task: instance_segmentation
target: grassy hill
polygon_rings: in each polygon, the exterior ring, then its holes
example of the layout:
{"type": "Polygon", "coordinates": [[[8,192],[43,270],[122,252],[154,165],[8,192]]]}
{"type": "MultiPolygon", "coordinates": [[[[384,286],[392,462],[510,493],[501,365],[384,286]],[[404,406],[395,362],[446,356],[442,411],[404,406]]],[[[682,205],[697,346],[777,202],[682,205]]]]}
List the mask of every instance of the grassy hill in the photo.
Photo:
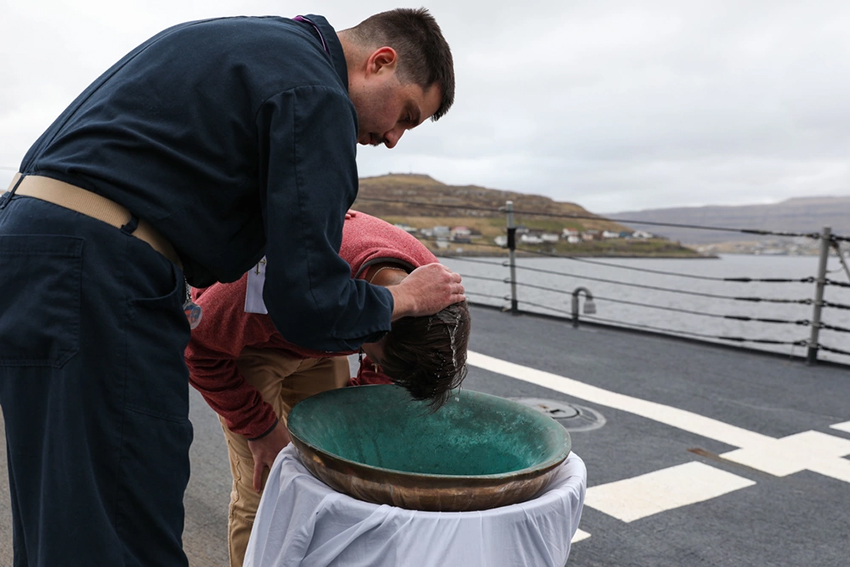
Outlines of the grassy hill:
{"type": "MultiPolygon", "coordinates": [[[[506,216],[504,212],[505,201],[513,201],[515,212],[514,221],[516,225],[560,234],[565,227],[579,231],[592,230],[621,232],[634,230],[626,226],[594,215],[577,204],[555,201],[547,197],[492,189],[472,185],[458,186],[444,184],[426,175],[412,174],[391,174],[360,179],[359,195],[352,208],[378,217],[395,224],[404,224],[417,229],[427,229],[437,226],[465,226],[473,231],[472,242],[438,247],[436,242],[425,238],[420,239],[437,254],[498,255],[506,253],[494,244],[494,238],[506,233],[506,216]]],[[[539,252],[591,256],[669,256],[684,257],[697,255],[694,251],[665,239],[636,240],[612,239],[570,245],[564,241],[537,245],[518,243],[518,247],[539,252]]]]}

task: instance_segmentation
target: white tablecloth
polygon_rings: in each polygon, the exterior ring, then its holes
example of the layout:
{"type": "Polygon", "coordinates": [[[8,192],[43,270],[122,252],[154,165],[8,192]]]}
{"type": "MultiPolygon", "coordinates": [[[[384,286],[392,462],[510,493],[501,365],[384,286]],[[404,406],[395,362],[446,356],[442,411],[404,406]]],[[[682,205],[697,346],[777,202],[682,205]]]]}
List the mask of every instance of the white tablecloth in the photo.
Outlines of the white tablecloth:
{"type": "Polygon", "coordinates": [[[544,492],[533,500],[490,510],[469,512],[426,512],[364,502],[335,491],[314,477],[301,463],[296,450],[291,444],[278,455],[270,473],[247,549],[244,567],[315,567],[338,566],[374,567],[498,567],[505,566],[562,567],[566,564],[571,540],[579,525],[586,489],[586,469],[582,459],[573,453],[569,456],[544,492]]]}

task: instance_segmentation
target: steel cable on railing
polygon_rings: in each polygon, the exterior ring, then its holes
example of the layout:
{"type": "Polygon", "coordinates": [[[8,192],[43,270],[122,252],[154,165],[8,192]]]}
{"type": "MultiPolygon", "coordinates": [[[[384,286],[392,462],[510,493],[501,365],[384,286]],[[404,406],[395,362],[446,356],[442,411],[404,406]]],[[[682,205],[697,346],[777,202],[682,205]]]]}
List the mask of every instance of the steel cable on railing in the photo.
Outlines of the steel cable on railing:
{"type": "MultiPolygon", "coordinates": [[[[626,269],[637,272],[712,281],[720,281],[734,283],[781,283],[810,284],[819,281],[814,277],[798,278],[716,277],[681,273],[624,265],[613,262],[592,260],[571,255],[549,253],[536,249],[512,246],[513,250],[527,255],[560,258],[612,268],[626,269]]],[[[783,304],[811,305],[815,303],[812,299],[777,299],[761,297],[746,297],[693,291],[619,281],[612,279],[583,276],[513,264],[510,268],[545,273],[643,289],[726,300],[783,304]]],[[[628,224],[640,224],[660,226],[671,226],[701,230],[719,230],[754,234],[821,239],[828,231],[822,234],[692,225],[677,223],[662,223],[624,219],[608,219],[594,215],[563,214],[538,211],[513,210],[513,215],[522,215],[606,221],[628,224]]],[[[597,300],[608,301],[695,315],[761,323],[791,324],[804,326],[811,325],[810,321],[703,313],[698,311],[601,297],[596,296],[597,300]]],[[[810,341],[816,347],[817,339],[792,342],[769,339],[754,339],[714,335],[684,331],[677,331],[682,334],[725,341],[749,342],[778,345],[788,344],[808,346],[810,341]]],[[[426,207],[495,211],[489,208],[458,205],[435,205],[431,203],[417,203],[426,207]]],[[[513,285],[567,295],[571,292],[520,282],[516,282],[514,277],[513,285]]],[[[850,276],[838,243],[850,240],[850,238],[833,236],[831,240],[846,271],[850,276]]],[[[457,260],[505,267],[508,263],[473,259],[462,256],[453,256],[457,260]]],[[[850,305],[825,301],[818,297],[818,304],[825,308],[850,309],[850,305]]],[[[821,279],[822,285],[850,288],[850,284],[832,279],[821,279]]],[[[850,332],[847,328],[821,323],[816,326],[826,331],[850,332]]],[[[481,276],[466,276],[467,279],[506,283],[512,283],[508,280],[481,276]]],[[[468,242],[472,250],[489,247],[505,250],[504,246],[493,246],[477,242],[468,242]]],[[[516,309],[516,295],[512,298],[486,294],[477,294],[482,297],[506,301],[511,298],[516,309]]],[[[664,332],[678,332],[648,325],[626,324],[638,328],[651,329],[664,332]]],[[[544,305],[522,302],[569,315],[567,311],[544,305]]],[[[621,322],[588,316],[590,320],[605,321],[623,326],[621,322]]],[[[850,354],[837,349],[824,346],[824,350],[844,354],[850,354]]],[[[401,202],[388,199],[374,199],[389,202],[401,202]]],[[[819,278],[825,278],[822,271],[819,278]]],[[[477,292],[469,292],[473,297],[477,292]]]]}
{"type": "MultiPolygon", "coordinates": [[[[563,274],[566,277],[570,277],[631,287],[695,296],[740,301],[793,304],[812,305],[812,299],[782,299],[751,297],[740,297],[691,291],[640,284],[621,282],[602,278],[598,278],[587,276],[579,276],[563,274]]],[[[565,294],[571,294],[571,292],[517,281],[515,285],[565,294]]],[[[508,283],[507,279],[502,279],[502,283],[508,283]]],[[[515,268],[521,269],[520,265],[515,268]]],[[[494,277],[489,279],[495,281],[494,277]]]]}
{"type": "MultiPolygon", "coordinates": [[[[592,260],[573,256],[555,254],[523,248],[517,248],[515,250],[549,258],[564,259],[609,267],[649,273],[710,281],[722,281],[736,283],[798,283],[809,284],[815,282],[815,278],[811,276],[803,278],[762,278],[740,277],[714,277],[642,268],[592,260]]],[[[497,265],[504,267],[510,266],[508,262],[503,260],[498,262],[481,260],[452,255],[453,260],[480,264],[497,265]]],[[[546,269],[529,267],[516,264],[517,269],[570,277],[580,277],[575,275],[546,269]]],[[[827,284],[850,287],[850,285],[832,280],[826,280],[827,284]]],[[[503,250],[501,246],[485,244],[475,244],[479,246],[497,247],[503,250]]]]}
{"type": "MultiPolygon", "coordinates": [[[[714,314],[679,308],[669,307],[604,297],[594,296],[594,300],[600,300],[649,308],[709,317],[750,322],[759,322],[777,324],[791,324],[801,326],[808,326],[812,323],[807,319],[798,320],[792,320],[731,315],[714,314]]],[[[572,292],[553,288],[520,282],[516,282],[516,286],[527,287],[564,295],[571,295],[572,292]]],[[[483,276],[466,275],[462,277],[469,279],[488,281],[507,284],[510,280],[483,276]]],[[[472,292],[467,292],[468,295],[479,295],[492,298],[505,300],[506,296],[497,296],[472,292]]],[[[691,295],[706,295],[696,292],[687,292],[679,290],[672,290],[691,295]]],[[[556,308],[537,304],[533,304],[539,307],[560,311],[556,308]]],[[[780,302],[788,302],[799,303],[800,300],[774,300],[780,302]]],[[[750,301],[754,298],[736,298],[750,301]]],[[[755,298],[761,301],[770,301],[764,298],[755,298]]],[[[801,301],[811,304],[811,299],[801,301]]],[[[528,301],[522,300],[522,303],[532,304],[528,301]]],[[[820,328],[829,328],[822,324],[820,328]]],[[[709,297],[719,297],[710,294],[709,297]]]]}
{"type": "Polygon", "coordinates": [[[818,349],[833,353],[846,355],[850,355],[850,351],[847,351],[829,347],[821,344],[817,345],[818,349]]]}
{"type": "MultiPolygon", "coordinates": [[[[772,278],[727,277],[716,277],[682,273],[628,266],[606,262],[588,260],[584,258],[553,254],[539,253],[548,257],[569,259],[575,261],[597,265],[640,272],[710,281],[721,281],[741,283],[753,283],[757,282],[766,283],[814,283],[815,277],[810,277],[798,279],[772,278]]],[[[530,250],[520,248],[516,249],[529,252],[530,250]]]]}
{"type": "MultiPolygon", "coordinates": [[[[676,334],[729,341],[738,342],[747,342],[780,345],[806,346],[809,342],[805,340],[791,341],[782,341],[771,339],[751,339],[743,337],[731,337],[671,329],[641,324],[629,323],[588,315],[583,315],[582,320],[589,319],[587,320],[599,321],[613,326],[633,328],[653,330],[667,334],[676,334]]],[[[522,303],[558,312],[566,312],[563,310],[527,301],[523,301],[522,303]]]]}
{"type": "Polygon", "coordinates": [[[505,278],[500,278],[484,276],[472,275],[471,274],[465,275],[461,274],[463,279],[468,279],[485,281],[489,281],[501,283],[508,283],[505,278]]]}
{"type": "MultiPolygon", "coordinates": [[[[815,277],[797,278],[793,279],[785,278],[761,278],[739,277],[718,277],[704,276],[657,270],[634,267],[595,261],[590,261],[578,258],[548,253],[536,252],[523,248],[517,248],[517,250],[553,258],[561,258],[587,262],[605,266],[642,272],[696,279],[712,281],[722,281],[738,283],[814,283],[815,277]]],[[[577,277],[572,274],[516,265],[517,269],[521,269],[571,277],[577,277]]],[[[502,265],[508,265],[503,262],[502,265]]]]}
{"type": "Polygon", "coordinates": [[[850,310],[850,305],[843,304],[827,301],[823,301],[822,303],[822,307],[827,307],[841,309],[846,310],[850,310]]]}
{"type": "Polygon", "coordinates": [[[570,311],[566,311],[566,310],[546,305],[540,304],[533,302],[525,300],[518,301],[523,304],[534,306],[549,310],[556,312],[563,313],[568,315],[572,315],[570,311]]]}
{"type": "MultiPolygon", "coordinates": [[[[814,283],[817,279],[811,276],[803,278],[762,278],[740,277],[714,277],[657,270],[591,260],[574,256],[555,254],[519,247],[515,251],[551,258],[564,259],[609,267],[649,273],[710,281],[721,281],[735,283],[798,283],[807,284],[814,283]]],[[[507,261],[495,262],[472,259],[461,256],[451,256],[454,260],[508,267],[507,261]]],[[[568,277],[579,277],[573,274],[523,266],[516,264],[517,269],[533,271],[568,277]]],[[[850,288],[850,283],[840,282],[833,280],[827,279],[824,284],[850,288]]],[[[476,243],[475,246],[498,248],[504,250],[502,246],[480,243],[476,243]]],[[[744,299],[748,301],[756,301],[756,299],[744,299]]]]}
{"type": "Polygon", "coordinates": [[[819,328],[838,332],[850,333],[850,328],[847,328],[839,326],[831,325],[822,322],[819,324],[819,328]]]}
{"type": "MultiPolygon", "coordinates": [[[[648,325],[618,321],[583,314],[582,319],[596,321],[629,328],[644,329],[676,335],[680,335],[735,342],[749,342],[759,344],[782,345],[807,346],[808,342],[804,340],[796,341],[782,341],[771,339],[757,339],[742,337],[733,337],[670,329],[648,325]]],[[[791,320],[705,313],[679,308],[667,307],[605,297],[595,296],[594,301],[606,301],[643,307],[686,313],[694,315],[753,322],[784,324],[792,324],[802,326],[810,326],[811,322],[807,320],[791,320]]],[[[570,316],[575,316],[572,312],[549,305],[529,301],[521,300],[523,304],[570,316]]],[[[518,286],[533,288],[569,296],[567,291],[520,282],[516,282],[518,286]]],[[[850,333],[850,329],[825,323],[820,323],[819,328],[832,331],[850,333]]],[[[477,276],[463,276],[472,279],[481,279],[494,282],[509,283],[507,279],[492,278],[477,276]]],[[[822,350],[836,354],[850,354],[850,353],[823,345],[818,345],[822,350]]],[[[497,296],[489,294],[478,294],[493,299],[507,300],[508,296],[497,296]]],[[[831,306],[850,309],[850,306],[824,303],[824,306],[831,306]]],[[[492,265],[502,265],[502,263],[486,262],[492,265]]],[[[805,300],[809,305],[812,300],[805,300]]],[[[764,297],[758,299],[764,301],[764,297]]]]}
{"type": "Polygon", "coordinates": [[[496,295],[483,293],[479,292],[474,292],[466,291],[463,293],[467,296],[483,297],[487,298],[496,299],[504,301],[507,298],[503,295],[496,295]]]}
{"type": "Polygon", "coordinates": [[[506,267],[509,265],[504,261],[494,261],[482,260],[479,258],[473,258],[462,256],[456,256],[452,255],[451,258],[455,261],[467,262],[472,263],[490,265],[502,267],[506,267]]]}
{"type": "MultiPolygon", "coordinates": [[[[516,250],[551,258],[564,259],[585,263],[640,272],[710,281],[721,281],[739,283],[802,283],[806,284],[815,282],[815,278],[811,277],[791,279],[787,278],[761,278],[739,277],[716,277],[642,268],[606,262],[596,261],[578,257],[540,252],[524,248],[517,248],[516,250]]],[[[506,267],[510,264],[506,261],[495,262],[491,261],[483,261],[456,256],[451,256],[455,260],[506,267]]],[[[577,277],[572,274],[538,268],[516,265],[516,269],[520,269],[570,277],[577,277]]],[[[850,284],[826,280],[830,283],[850,287],[850,284]]]]}
{"type": "MultiPolygon", "coordinates": [[[[732,315],[714,314],[679,308],[669,307],[597,296],[593,296],[594,301],[600,300],[643,307],[717,318],[744,321],[808,326],[812,323],[808,320],[791,320],[732,315]]],[[[573,292],[553,288],[520,282],[516,282],[517,286],[537,289],[570,296],[573,292]]],[[[466,275],[464,278],[497,282],[507,284],[510,280],[480,276],[466,275]]],[[[706,295],[696,292],[680,292],[690,295],[706,295]]],[[[780,300],[783,301],[798,302],[798,300],[780,300]]],[[[540,307],[550,308],[539,304],[534,304],[540,307]]],[[[532,304],[522,299],[522,303],[532,304]]],[[[722,297],[720,296],[708,295],[708,297],[722,297]]],[[[504,300],[504,295],[498,297],[504,300]]],[[[810,304],[811,300],[805,300],[810,304]]]]}
{"type": "Polygon", "coordinates": [[[806,319],[794,320],[752,317],[748,316],[729,315],[701,312],[687,309],[663,306],[631,301],[598,296],[594,294],[593,301],[606,301],[620,304],[624,304],[648,308],[689,314],[699,316],[751,322],[758,322],[778,324],[789,324],[801,326],[810,326],[812,322],[806,319]]]}
{"type": "MultiPolygon", "coordinates": [[[[742,337],[732,337],[719,335],[715,335],[663,328],[654,326],[630,323],[592,316],[584,315],[581,318],[602,322],[613,326],[649,330],[672,335],[679,335],[735,342],[750,342],[760,344],[783,345],[798,346],[805,347],[809,344],[807,340],[803,339],[795,341],[782,341],[771,339],[753,339],[742,337]]],[[[527,301],[521,303],[556,312],[570,314],[567,311],[549,306],[527,301]]],[[[832,353],[850,355],[850,352],[825,346],[826,345],[818,345],[818,348],[832,353]]]]}
{"type": "MultiPolygon", "coordinates": [[[[749,322],[780,324],[791,324],[801,326],[811,326],[810,320],[793,320],[707,313],[690,310],[597,296],[593,300],[625,304],[701,316],[749,322]]],[[[636,327],[674,333],[678,332],[696,337],[710,338],[727,341],[748,342],[767,344],[803,344],[802,342],[792,343],[767,339],[748,339],[741,337],[728,337],[665,329],[638,324],[624,323],[636,327]]],[[[763,278],[710,278],[716,280],[722,280],[740,282],[758,281],[774,283],[780,282],[811,283],[816,279],[810,277],[801,279],[763,278]]],[[[773,300],[765,298],[743,298],[726,296],[732,299],[750,301],[772,301],[782,303],[799,303],[809,305],[813,303],[811,299],[799,300],[773,300]]],[[[568,277],[582,277],[552,270],[515,265],[517,269],[568,277]]],[[[572,312],[548,305],[522,300],[522,303],[570,316],[575,316],[572,312]]],[[[504,267],[508,266],[507,261],[493,261],[458,257],[454,259],[474,263],[504,267]]],[[[538,289],[564,295],[572,293],[564,290],[520,282],[516,282],[518,286],[538,289]]],[[[821,323],[818,328],[841,332],[850,332],[850,329],[821,323]]],[[[509,280],[487,277],[463,276],[472,279],[481,279],[509,284],[509,280]]],[[[680,292],[683,290],[673,290],[638,284],[631,284],[637,287],[646,287],[663,291],[680,292]]],[[[613,264],[602,262],[590,262],[611,267],[618,267],[613,264]]],[[[585,318],[602,321],[605,319],[585,316],[585,318]]],[[[629,284],[607,280],[610,283],[625,285],[629,284]]],[[[684,292],[690,295],[703,295],[696,292],[684,292]]],[[[608,321],[615,324],[624,325],[623,322],[608,321]]],[[[663,275],[683,275],[668,272],[663,275]]],[[[497,298],[508,301],[508,296],[497,298]]],[[[850,306],[834,305],[845,309],[850,306]]],[[[600,280],[602,278],[586,278],[600,280]]],[[[498,297],[490,295],[494,300],[498,297]]]]}

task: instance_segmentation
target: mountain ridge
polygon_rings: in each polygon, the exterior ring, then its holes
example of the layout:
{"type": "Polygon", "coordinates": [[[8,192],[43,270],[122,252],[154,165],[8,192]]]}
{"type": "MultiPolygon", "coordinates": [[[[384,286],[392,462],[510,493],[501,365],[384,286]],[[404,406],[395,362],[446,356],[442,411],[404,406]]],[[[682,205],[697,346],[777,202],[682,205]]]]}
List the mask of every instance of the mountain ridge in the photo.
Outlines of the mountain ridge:
{"type": "MultiPolygon", "coordinates": [[[[606,214],[609,219],[636,223],[640,221],[734,229],[749,229],[808,234],[820,232],[825,225],[831,227],[833,234],[850,236],[850,197],[838,196],[813,196],[809,197],[796,197],[772,204],[738,205],[710,205],[695,207],[678,207],[647,209],[606,214]]],[[[772,237],[723,231],[694,230],[679,227],[653,226],[651,232],[688,244],[704,244],[748,240],[763,240],[772,237]]]]}

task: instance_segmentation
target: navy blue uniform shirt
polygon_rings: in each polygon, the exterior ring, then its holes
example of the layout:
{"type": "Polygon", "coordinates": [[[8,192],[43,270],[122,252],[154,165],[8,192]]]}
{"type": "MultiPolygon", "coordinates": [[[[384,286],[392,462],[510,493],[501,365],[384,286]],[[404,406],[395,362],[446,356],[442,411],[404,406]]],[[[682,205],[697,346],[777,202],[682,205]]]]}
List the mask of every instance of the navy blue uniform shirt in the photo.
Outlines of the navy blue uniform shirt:
{"type": "Polygon", "coordinates": [[[389,331],[393,300],[388,290],[350,279],[350,266],[337,255],[341,242],[344,214],[356,198],[358,179],[356,166],[357,116],[347,91],[348,79],[344,53],[333,28],[320,16],[307,16],[317,26],[280,17],[238,17],[189,22],[165,30],[129,53],[85,90],[32,146],[22,163],[21,172],[52,177],[97,193],[123,205],[158,229],[180,253],[188,281],[196,287],[236,280],[264,255],[267,259],[264,299],[274,323],[283,336],[295,344],[327,351],[351,350],[389,331]]]}

